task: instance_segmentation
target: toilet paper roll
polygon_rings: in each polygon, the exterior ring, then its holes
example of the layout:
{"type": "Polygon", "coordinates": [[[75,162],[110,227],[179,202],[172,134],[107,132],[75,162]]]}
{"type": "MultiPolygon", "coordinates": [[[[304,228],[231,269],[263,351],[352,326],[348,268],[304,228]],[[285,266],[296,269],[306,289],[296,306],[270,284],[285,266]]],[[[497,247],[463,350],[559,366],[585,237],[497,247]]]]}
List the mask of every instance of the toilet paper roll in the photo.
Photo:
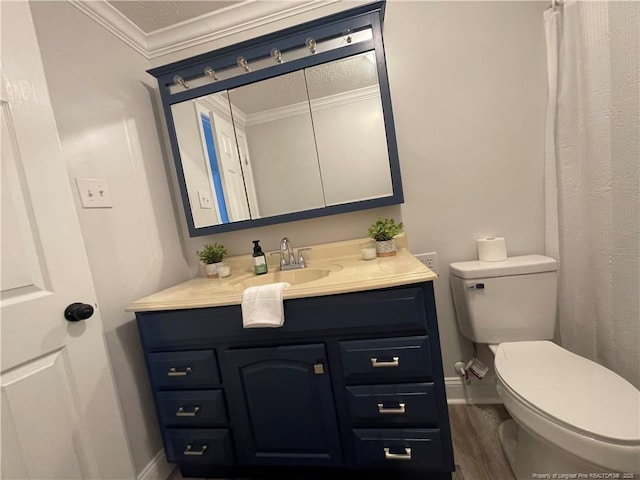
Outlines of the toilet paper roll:
{"type": "Polygon", "coordinates": [[[503,261],[507,259],[506,243],[504,237],[489,237],[477,239],[478,258],[480,261],[491,262],[503,261]]]}

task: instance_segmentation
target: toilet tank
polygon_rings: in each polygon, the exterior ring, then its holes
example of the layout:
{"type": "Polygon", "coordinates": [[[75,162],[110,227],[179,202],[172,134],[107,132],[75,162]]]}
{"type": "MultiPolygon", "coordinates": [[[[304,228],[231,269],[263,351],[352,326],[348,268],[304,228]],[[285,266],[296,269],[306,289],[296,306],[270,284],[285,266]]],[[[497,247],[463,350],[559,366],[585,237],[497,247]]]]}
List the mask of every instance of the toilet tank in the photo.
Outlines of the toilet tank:
{"type": "Polygon", "coordinates": [[[554,259],[539,255],[516,256],[500,262],[486,262],[474,261],[451,263],[450,268],[452,291],[459,327],[464,336],[477,343],[496,343],[518,341],[553,339],[557,305],[557,263],[554,259]]]}

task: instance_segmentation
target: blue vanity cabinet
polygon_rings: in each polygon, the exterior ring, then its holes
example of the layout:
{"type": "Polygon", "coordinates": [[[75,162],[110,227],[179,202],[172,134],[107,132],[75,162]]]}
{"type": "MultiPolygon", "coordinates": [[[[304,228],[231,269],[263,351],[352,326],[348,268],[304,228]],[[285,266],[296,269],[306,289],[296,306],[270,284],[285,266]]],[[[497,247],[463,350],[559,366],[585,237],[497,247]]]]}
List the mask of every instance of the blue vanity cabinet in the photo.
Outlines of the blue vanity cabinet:
{"type": "Polygon", "coordinates": [[[254,479],[273,478],[400,479],[449,480],[454,466],[432,282],[383,289],[285,301],[285,324],[282,328],[243,329],[240,306],[145,312],[136,314],[168,461],[179,464],[183,476],[254,479]]]}

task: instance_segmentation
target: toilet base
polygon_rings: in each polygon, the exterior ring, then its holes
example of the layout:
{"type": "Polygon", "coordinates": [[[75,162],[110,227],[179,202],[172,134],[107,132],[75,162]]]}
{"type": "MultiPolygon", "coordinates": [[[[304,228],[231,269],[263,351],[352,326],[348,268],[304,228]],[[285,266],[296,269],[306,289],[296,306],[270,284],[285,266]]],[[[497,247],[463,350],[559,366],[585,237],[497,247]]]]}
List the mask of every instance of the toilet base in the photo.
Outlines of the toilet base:
{"type": "Polygon", "coordinates": [[[573,455],[520,427],[512,418],[502,423],[499,427],[499,437],[501,445],[514,475],[517,480],[530,480],[534,478],[546,478],[538,475],[549,474],[548,478],[562,478],[561,474],[577,474],[604,473],[608,472],[573,455]]]}
{"type": "Polygon", "coordinates": [[[500,443],[510,466],[513,472],[514,470],[515,459],[517,444],[517,430],[518,428],[516,423],[512,418],[501,423],[498,428],[498,432],[500,443]]]}

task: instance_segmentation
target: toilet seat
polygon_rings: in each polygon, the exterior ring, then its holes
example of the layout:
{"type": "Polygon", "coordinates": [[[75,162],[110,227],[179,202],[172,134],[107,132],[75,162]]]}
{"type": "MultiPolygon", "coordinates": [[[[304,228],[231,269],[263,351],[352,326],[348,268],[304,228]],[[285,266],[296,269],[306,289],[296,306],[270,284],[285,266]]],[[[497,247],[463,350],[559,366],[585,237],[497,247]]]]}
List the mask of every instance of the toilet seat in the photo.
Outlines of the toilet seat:
{"type": "Polygon", "coordinates": [[[570,352],[548,341],[510,342],[500,344],[496,351],[495,368],[498,379],[498,392],[515,419],[529,430],[575,455],[614,471],[627,471],[636,473],[640,468],[640,392],[631,384],[613,372],[591,361],[570,352]]]}

